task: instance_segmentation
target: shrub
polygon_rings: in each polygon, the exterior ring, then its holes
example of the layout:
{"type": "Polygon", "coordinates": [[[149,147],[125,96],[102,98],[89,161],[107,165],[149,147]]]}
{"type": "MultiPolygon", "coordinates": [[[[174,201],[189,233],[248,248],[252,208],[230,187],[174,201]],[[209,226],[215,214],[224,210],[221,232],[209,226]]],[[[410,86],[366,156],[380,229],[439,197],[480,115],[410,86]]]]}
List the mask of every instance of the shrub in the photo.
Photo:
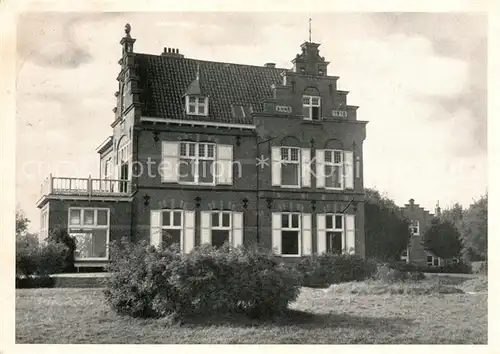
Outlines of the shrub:
{"type": "Polygon", "coordinates": [[[39,262],[38,243],[33,243],[21,236],[16,239],[16,276],[20,276],[27,277],[37,273],[38,266],[39,262]]]}
{"type": "Polygon", "coordinates": [[[51,241],[46,241],[39,243],[27,242],[23,239],[21,239],[16,242],[16,275],[22,277],[41,276],[45,276],[62,271],[65,259],[68,249],[64,244],[51,241]]]}
{"type": "Polygon", "coordinates": [[[380,262],[382,263],[378,263],[376,272],[373,273],[373,278],[386,283],[390,283],[410,281],[416,281],[425,279],[425,275],[420,271],[414,265],[403,263],[396,262],[392,263],[384,263],[380,262]]]}
{"type": "Polygon", "coordinates": [[[48,276],[44,276],[40,277],[28,277],[26,278],[16,277],[16,281],[15,285],[16,289],[35,288],[52,288],[54,285],[54,279],[48,276]]]}
{"type": "Polygon", "coordinates": [[[362,280],[370,276],[374,269],[374,265],[373,261],[367,261],[356,255],[327,253],[306,257],[301,260],[297,267],[298,270],[302,276],[304,286],[315,287],[322,287],[338,283],[362,280]]]}
{"type": "Polygon", "coordinates": [[[333,286],[327,292],[339,295],[420,295],[443,294],[461,294],[465,292],[462,289],[452,286],[428,283],[417,283],[407,282],[391,283],[389,284],[382,281],[369,281],[365,282],[354,282],[341,284],[333,286]]]}
{"type": "Polygon", "coordinates": [[[470,264],[463,262],[459,262],[461,263],[452,264],[448,264],[444,266],[438,267],[419,267],[418,269],[423,272],[428,273],[439,273],[462,274],[471,274],[472,272],[472,268],[470,264]]]}
{"type": "Polygon", "coordinates": [[[483,274],[487,275],[487,271],[488,265],[487,261],[479,261],[477,262],[473,262],[471,263],[471,267],[472,273],[477,274],[483,274]]]}
{"type": "Polygon", "coordinates": [[[69,272],[74,272],[74,255],[76,248],[76,242],[74,238],[70,236],[66,230],[57,228],[52,230],[51,230],[46,241],[60,243],[66,245],[67,249],[66,253],[64,256],[64,265],[62,271],[69,272]]]}
{"type": "Polygon", "coordinates": [[[276,257],[270,253],[252,249],[224,247],[220,250],[209,246],[196,247],[190,254],[181,254],[171,248],[157,248],[149,246],[144,242],[133,245],[126,241],[111,245],[112,262],[110,266],[111,275],[106,282],[105,297],[113,309],[121,314],[143,317],[159,317],[174,316],[179,319],[194,313],[227,312],[242,312],[254,317],[267,317],[283,312],[291,301],[295,300],[299,292],[300,280],[296,272],[283,266],[276,257]]]}

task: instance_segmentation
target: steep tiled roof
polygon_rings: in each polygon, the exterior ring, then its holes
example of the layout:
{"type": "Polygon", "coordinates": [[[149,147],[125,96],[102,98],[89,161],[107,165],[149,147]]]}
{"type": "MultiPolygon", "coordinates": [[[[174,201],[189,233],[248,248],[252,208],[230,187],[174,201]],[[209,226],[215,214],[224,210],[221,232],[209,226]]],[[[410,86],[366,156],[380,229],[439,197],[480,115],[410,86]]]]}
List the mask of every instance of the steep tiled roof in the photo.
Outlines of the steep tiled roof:
{"type": "Polygon", "coordinates": [[[205,61],[200,60],[143,54],[137,54],[136,59],[139,78],[139,86],[142,90],[140,96],[144,116],[191,120],[229,122],[243,124],[252,124],[252,118],[234,114],[233,105],[252,106],[254,111],[261,109],[261,99],[272,98],[272,92],[271,85],[281,83],[282,79],[280,74],[284,69],[205,61]],[[199,64],[199,82],[202,92],[209,96],[209,113],[207,117],[186,115],[183,103],[183,96],[192,82],[196,79],[199,64]]]}

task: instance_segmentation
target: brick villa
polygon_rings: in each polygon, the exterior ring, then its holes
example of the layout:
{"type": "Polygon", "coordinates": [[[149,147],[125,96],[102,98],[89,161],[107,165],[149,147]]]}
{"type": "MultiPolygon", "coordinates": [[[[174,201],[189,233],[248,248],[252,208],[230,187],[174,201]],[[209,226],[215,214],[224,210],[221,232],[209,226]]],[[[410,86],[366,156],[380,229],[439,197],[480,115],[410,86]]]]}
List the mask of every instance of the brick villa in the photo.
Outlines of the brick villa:
{"type": "Polygon", "coordinates": [[[292,68],[278,68],[271,63],[260,66],[216,62],[186,58],[177,49],[167,48],[159,55],[136,53],[128,24],[121,42],[122,56],[119,61],[118,88],[110,134],[97,149],[100,160],[100,178],[72,178],[49,176],[42,186],[42,194],[36,205],[41,209],[42,235],[55,228],[66,230],[77,238],[76,266],[103,266],[109,261],[108,246],[112,240],[127,237],[133,241],[146,240],[152,244],[179,243],[183,253],[204,242],[219,245],[228,242],[234,245],[258,243],[289,260],[328,250],[348,251],[365,256],[364,216],[363,151],[367,122],[357,119],[357,106],[347,105],[347,92],[337,88],[338,77],[327,75],[328,62],[319,53],[319,44],[308,42],[302,43],[300,53],[293,57],[292,68]]]}

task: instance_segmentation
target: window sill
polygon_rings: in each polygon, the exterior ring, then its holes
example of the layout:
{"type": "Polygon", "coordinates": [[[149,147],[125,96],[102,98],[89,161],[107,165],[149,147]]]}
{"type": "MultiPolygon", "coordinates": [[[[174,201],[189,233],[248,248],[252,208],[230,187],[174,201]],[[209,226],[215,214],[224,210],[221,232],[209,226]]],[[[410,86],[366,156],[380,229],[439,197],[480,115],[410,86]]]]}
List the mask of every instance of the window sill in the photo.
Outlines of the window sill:
{"type": "Polygon", "coordinates": [[[321,125],[324,123],[323,119],[314,120],[305,118],[303,118],[302,121],[302,123],[308,124],[321,125]]]}
{"type": "MultiPolygon", "coordinates": [[[[274,186],[277,187],[291,189],[298,189],[303,188],[299,185],[293,186],[284,185],[280,185],[278,186],[274,186]]],[[[308,188],[310,188],[309,186],[308,188]]]]}
{"type": "Polygon", "coordinates": [[[93,257],[89,258],[75,258],[74,260],[75,262],[92,261],[108,261],[109,259],[109,257],[93,257]]]}
{"type": "Polygon", "coordinates": [[[303,256],[299,254],[295,255],[286,255],[280,254],[282,255],[278,255],[281,257],[288,258],[298,257],[302,257],[303,256]]]}

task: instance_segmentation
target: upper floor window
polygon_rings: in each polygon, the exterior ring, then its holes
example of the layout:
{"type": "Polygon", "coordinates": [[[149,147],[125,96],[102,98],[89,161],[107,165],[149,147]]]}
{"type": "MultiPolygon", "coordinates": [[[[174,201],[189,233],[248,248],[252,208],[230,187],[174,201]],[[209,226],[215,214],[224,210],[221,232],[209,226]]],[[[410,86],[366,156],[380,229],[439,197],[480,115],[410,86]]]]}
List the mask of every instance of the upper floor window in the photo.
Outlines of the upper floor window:
{"type": "Polygon", "coordinates": [[[180,142],[180,149],[179,174],[179,181],[206,184],[213,184],[214,182],[215,144],[211,143],[180,142]]]}
{"type": "Polygon", "coordinates": [[[319,96],[312,96],[304,95],[303,98],[303,113],[304,119],[311,120],[318,120],[320,119],[321,105],[321,100],[319,96]]]}
{"type": "Polygon", "coordinates": [[[186,96],[186,110],[187,114],[192,115],[196,115],[207,116],[208,114],[208,97],[200,96],[186,96]]]}
{"type": "Polygon", "coordinates": [[[281,186],[299,187],[300,185],[299,179],[300,175],[300,149],[293,147],[281,147],[281,186]]]}
{"type": "Polygon", "coordinates": [[[354,169],[353,160],[354,156],[353,151],[332,149],[317,149],[315,158],[316,170],[316,187],[334,190],[354,189],[354,169]]]}
{"type": "Polygon", "coordinates": [[[419,221],[415,220],[412,220],[410,224],[410,231],[412,235],[419,236],[420,234],[419,221]]]}
{"type": "Polygon", "coordinates": [[[237,174],[241,176],[241,164],[237,161],[233,162],[233,145],[217,144],[206,142],[174,141],[162,141],[161,161],[159,170],[162,182],[189,184],[215,185],[224,184],[229,185],[233,184],[233,167],[237,167],[237,174]]]}
{"type": "Polygon", "coordinates": [[[343,171],[343,151],[335,150],[325,150],[324,155],[324,165],[325,183],[325,187],[333,189],[343,189],[344,180],[343,171]]]}
{"type": "Polygon", "coordinates": [[[104,179],[111,179],[112,173],[112,158],[110,157],[105,160],[104,169],[104,179]]]}

